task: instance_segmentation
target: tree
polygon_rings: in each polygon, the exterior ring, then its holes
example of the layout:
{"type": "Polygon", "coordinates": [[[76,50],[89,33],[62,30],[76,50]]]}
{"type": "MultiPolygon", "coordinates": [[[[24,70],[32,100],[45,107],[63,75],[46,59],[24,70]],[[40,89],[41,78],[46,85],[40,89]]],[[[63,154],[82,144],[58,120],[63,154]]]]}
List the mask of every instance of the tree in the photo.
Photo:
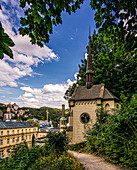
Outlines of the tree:
{"type": "Polygon", "coordinates": [[[57,155],[58,158],[63,152],[67,150],[67,145],[69,141],[68,140],[68,136],[67,138],[66,133],[64,130],[61,134],[61,132],[57,133],[51,133],[51,132],[46,136],[48,140],[48,145],[52,151],[53,152],[57,155]]]}
{"type": "Polygon", "coordinates": [[[125,42],[126,40],[126,50],[134,51],[135,49],[137,51],[135,48],[136,48],[137,44],[137,13],[136,9],[137,4],[136,0],[92,0],[90,4],[92,9],[96,10],[95,17],[96,24],[96,28],[100,28],[99,31],[99,33],[103,33],[104,32],[108,36],[111,34],[113,34],[113,38],[115,41],[116,42],[118,37],[122,42],[125,42]]]}
{"type": "Polygon", "coordinates": [[[11,58],[13,58],[13,54],[11,49],[8,47],[13,47],[15,45],[11,38],[5,33],[3,27],[2,29],[2,25],[0,21],[0,59],[3,59],[4,55],[5,54],[9,56],[11,58]]]}
{"type": "Polygon", "coordinates": [[[39,127],[37,128],[40,128],[40,124],[39,123],[29,119],[30,120],[26,120],[29,122],[37,126],[39,127]]]}
{"type": "MultiPolygon", "coordinates": [[[[93,64],[92,62],[94,74],[93,77],[93,83],[96,84],[105,83],[106,87],[116,96],[119,98],[120,97],[120,93],[123,91],[125,95],[131,95],[137,92],[137,86],[136,88],[137,78],[137,66],[136,68],[137,63],[137,59],[135,55],[132,55],[132,52],[128,51],[127,52],[125,48],[126,44],[122,42],[118,39],[116,43],[113,38],[113,34],[112,34],[108,37],[104,34],[97,34],[95,31],[91,39],[91,46],[93,57],[93,64]]],[[[86,58],[85,60],[81,60],[82,64],[80,65],[79,66],[79,71],[78,75],[80,79],[78,84],[83,86],[87,83],[85,82],[86,64],[86,58]]],[[[68,99],[72,96],[74,89],[74,88],[69,87],[65,94],[65,98],[68,99]]]]}
{"type": "MultiPolygon", "coordinates": [[[[25,17],[21,17],[21,23],[22,27],[18,30],[22,36],[27,35],[31,38],[31,44],[37,44],[42,47],[44,43],[49,43],[49,35],[53,33],[53,26],[55,26],[62,23],[61,13],[64,11],[70,14],[78,9],[83,2],[83,0],[55,0],[57,1],[49,0],[44,1],[40,0],[34,1],[36,0],[20,0],[20,7],[27,9],[24,11],[25,17]]],[[[92,9],[96,11],[95,16],[96,28],[100,28],[99,31],[101,33],[105,33],[109,37],[110,34],[113,34],[113,38],[116,42],[118,37],[122,42],[126,41],[126,47],[127,52],[129,50],[133,52],[133,53],[137,53],[137,48],[136,50],[137,42],[137,16],[136,7],[137,5],[135,0],[130,0],[132,1],[126,0],[91,0],[90,4],[92,9]]],[[[1,54],[5,53],[0,48],[1,54]]],[[[6,54],[8,51],[6,49],[6,54]]],[[[2,30],[1,26],[0,30],[2,30]]]]}

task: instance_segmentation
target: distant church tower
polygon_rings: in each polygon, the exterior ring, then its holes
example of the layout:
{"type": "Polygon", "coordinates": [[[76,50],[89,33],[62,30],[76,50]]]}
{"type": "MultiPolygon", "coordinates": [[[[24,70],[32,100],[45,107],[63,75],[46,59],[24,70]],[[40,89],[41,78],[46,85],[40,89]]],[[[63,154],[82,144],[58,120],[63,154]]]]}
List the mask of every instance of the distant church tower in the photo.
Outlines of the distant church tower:
{"type": "Polygon", "coordinates": [[[60,132],[64,131],[65,129],[66,131],[67,123],[67,119],[65,117],[65,105],[62,105],[62,117],[60,119],[60,132]]]}
{"type": "Polygon", "coordinates": [[[84,137],[85,128],[84,128],[86,124],[88,124],[92,127],[95,123],[96,121],[96,112],[95,112],[97,108],[101,108],[101,104],[105,109],[110,110],[117,107],[115,106],[119,105],[119,99],[117,98],[105,88],[105,84],[103,83],[97,85],[93,85],[93,76],[92,63],[91,44],[91,37],[89,34],[89,46],[87,59],[86,76],[86,86],[79,86],[77,85],[71,98],[69,101],[71,112],[70,110],[69,122],[69,126],[67,129],[67,134],[71,141],[71,143],[78,143],[84,141],[84,137]]]}

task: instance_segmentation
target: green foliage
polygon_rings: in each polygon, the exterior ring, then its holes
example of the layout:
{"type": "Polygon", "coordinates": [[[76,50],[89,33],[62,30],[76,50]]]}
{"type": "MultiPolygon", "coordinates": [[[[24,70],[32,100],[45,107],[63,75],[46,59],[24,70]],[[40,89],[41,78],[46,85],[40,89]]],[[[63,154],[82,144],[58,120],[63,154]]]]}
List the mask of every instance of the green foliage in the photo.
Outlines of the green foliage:
{"type": "Polygon", "coordinates": [[[13,47],[14,45],[14,43],[6,33],[5,33],[1,23],[0,21],[0,59],[3,59],[4,55],[5,54],[9,56],[11,58],[13,58],[13,54],[10,48],[8,47],[13,47]]]}
{"type": "Polygon", "coordinates": [[[99,110],[97,113],[97,121],[93,127],[93,128],[87,131],[87,135],[86,137],[87,141],[86,146],[87,144],[87,149],[91,152],[95,152],[102,155],[105,155],[107,160],[111,161],[114,163],[119,163],[129,167],[134,170],[137,166],[137,95],[133,95],[130,101],[130,103],[127,99],[123,94],[122,99],[122,103],[120,111],[116,111],[112,114],[108,115],[102,111],[102,114],[99,110]]]}
{"type": "Polygon", "coordinates": [[[75,0],[77,1],[69,0],[55,0],[57,1],[47,0],[43,1],[39,0],[35,1],[36,0],[20,0],[20,7],[24,8],[24,6],[26,10],[24,11],[25,17],[21,17],[21,21],[20,22],[22,26],[19,30],[21,35],[23,35],[23,36],[27,34],[31,38],[31,42],[32,44],[36,44],[42,47],[43,47],[43,43],[48,43],[49,41],[49,34],[52,34],[54,25],[62,24],[62,22],[61,13],[64,11],[70,14],[76,11],[76,9],[80,8],[80,4],[83,3],[83,0],[75,0]]]}
{"type": "Polygon", "coordinates": [[[35,145],[35,135],[33,133],[32,138],[32,147],[36,146],[35,145]]]}
{"type": "Polygon", "coordinates": [[[52,122],[53,120],[56,121],[57,125],[59,122],[59,120],[62,113],[61,109],[52,108],[48,107],[34,108],[24,107],[20,109],[26,110],[29,109],[29,111],[25,113],[29,114],[27,115],[31,114],[33,119],[33,117],[34,117],[40,120],[44,120],[47,119],[47,114],[46,112],[48,109],[49,113],[49,121],[51,118],[52,122]]]}
{"type": "MultiPolygon", "coordinates": [[[[113,34],[110,34],[108,38],[105,34],[97,34],[95,31],[93,35],[91,38],[91,48],[93,56],[93,60],[92,65],[94,73],[93,78],[93,83],[96,84],[105,83],[106,88],[111,92],[117,97],[119,98],[122,91],[125,95],[129,95],[129,97],[133,94],[137,92],[137,85],[136,87],[137,81],[137,66],[136,68],[137,62],[137,57],[130,51],[126,51],[126,43],[122,43],[118,38],[116,43],[113,38],[113,34]]],[[[79,76],[80,80],[79,81],[79,85],[83,86],[86,84],[85,79],[86,65],[87,61],[85,60],[81,60],[81,65],[79,65],[79,76]]],[[[72,96],[74,89],[73,87],[67,90],[65,94],[67,100],[68,99],[72,96]]]]}
{"type": "Polygon", "coordinates": [[[78,151],[83,151],[84,147],[85,149],[86,143],[87,142],[80,142],[82,143],[73,144],[69,145],[68,148],[69,150],[78,151]]]}
{"type": "Polygon", "coordinates": [[[55,134],[49,134],[47,142],[46,141],[45,146],[34,146],[30,148],[29,148],[25,142],[22,144],[16,147],[11,154],[11,157],[4,159],[0,159],[0,169],[3,170],[19,169],[22,170],[37,170],[35,169],[41,170],[48,169],[53,170],[57,169],[58,170],[62,169],[63,170],[77,170],[77,169],[81,170],[83,169],[80,163],[72,156],[65,152],[67,143],[67,138],[65,132],[61,133],[55,134]]]}
{"type": "Polygon", "coordinates": [[[40,128],[40,124],[39,123],[32,120],[26,120],[29,122],[37,126],[39,127],[37,128],[40,128]]]}
{"type": "Polygon", "coordinates": [[[52,151],[53,153],[57,155],[58,158],[62,153],[63,152],[67,150],[67,145],[69,141],[68,140],[67,135],[66,137],[66,133],[64,130],[61,134],[61,132],[57,133],[50,133],[46,136],[48,140],[48,145],[52,151]]]}
{"type": "Polygon", "coordinates": [[[12,156],[8,158],[0,160],[0,169],[3,170],[20,169],[25,170],[26,168],[26,170],[30,168],[37,158],[42,156],[46,156],[47,154],[44,148],[45,147],[34,146],[36,147],[28,148],[28,147],[26,143],[22,144],[16,147],[12,153],[11,154],[12,156]]]}
{"type": "Polygon", "coordinates": [[[91,0],[91,8],[95,10],[95,14],[96,28],[100,28],[99,31],[101,33],[105,33],[108,38],[110,34],[113,34],[113,39],[116,43],[117,39],[120,39],[120,41],[125,42],[126,40],[126,51],[129,51],[136,50],[136,54],[137,52],[136,48],[137,44],[137,35],[136,37],[137,31],[137,22],[136,24],[137,19],[136,8],[137,4],[136,0],[112,0],[108,1],[104,0],[91,0]]]}
{"type": "Polygon", "coordinates": [[[80,163],[79,162],[78,163],[76,159],[67,153],[63,153],[58,159],[58,157],[54,157],[50,156],[45,158],[46,157],[42,157],[37,160],[36,161],[31,168],[33,170],[37,169],[41,170],[45,169],[56,170],[54,169],[59,170],[82,170],[84,169],[80,163]]]}

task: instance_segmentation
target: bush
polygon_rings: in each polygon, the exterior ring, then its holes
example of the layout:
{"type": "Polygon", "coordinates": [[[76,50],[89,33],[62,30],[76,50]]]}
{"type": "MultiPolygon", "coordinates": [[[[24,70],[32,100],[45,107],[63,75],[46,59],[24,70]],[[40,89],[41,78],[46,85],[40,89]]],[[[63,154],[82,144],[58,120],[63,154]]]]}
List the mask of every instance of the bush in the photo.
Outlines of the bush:
{"type": "Polygon", "coordinates": [[[92,129],[88,130],[86,137],[87,140],[86,145],[89,151],[98,153],[102,155],[105,155],[107,160],[111,161],[114,163],[120,163],[124,165],[124,166],[128,166],[132,169],[135,169],[137,166],[137,95],[133,95],[133,96],[130,102],[129,102],[125,96],[122,96],[122,102],[121,109],[119,110],[119,114],[116,110],[113,115],[105,115],[107,114],[103,111],[103,107],[101,113],[98,109],[97,114],[97,121],[95,125],[94,125],[92,129]],[[103,115],[104,113],[104,117],[103,119],[103,115]]]}

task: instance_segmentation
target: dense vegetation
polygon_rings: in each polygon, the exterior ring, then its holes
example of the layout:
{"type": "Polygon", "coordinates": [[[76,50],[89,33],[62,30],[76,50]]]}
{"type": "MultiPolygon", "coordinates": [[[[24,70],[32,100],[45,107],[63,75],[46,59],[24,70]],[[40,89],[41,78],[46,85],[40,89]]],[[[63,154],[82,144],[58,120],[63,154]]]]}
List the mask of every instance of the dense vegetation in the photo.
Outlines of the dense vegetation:
{"type": "MultiPolygon", "coordinates": [[[[131,51],[130,50],[126,50],[126,43],[122,43],[118,38],[116,43],[113,39],[114,34],[110,34],[108,38],[105,34],[101,34],[94,32],[94,33],[91,38],[91,45],[92,59],[93,57],[92,63],[92,67],[94,72],[93,79],[93,83],[94,85],[102,83],[105,83],[105,87],[109,89],[109,91],[117,97],[119,98],[122,91],[126,96],[127,96],[131,97],[133,94],[137,92],[137,58],[135,54],[133,55],[131,51]]],[[[78,84],[84,87],[86,83],[85,79],[86,67],[87,60],[85,59],[81,61],[81,65],[79,65],[79,71],[78,75],[79,79],[78,84]]],[[[68,88],[68,89],[65,94],[65,99],[69,99],[72,95],[75,88],[76,84],[73,84],[73,86],[68,88]]]]}
{"type": "Polygon", "coordinates": [[[26,143],[25,143],[16,147],[11,155],[13,155],[9,158],[4,159],[0,159],[0,169],[3,170],[19,169],[22,170],[37,170],[35,169],[42,170],[46,169],[53,170],[61,170],[59,169],[66,170],[77,170],[77,169],[81,170],[83,169],[80,163],[76,161],[77,160],[66,152],[67,148],[68,140],[64,131],[63,133],[59,133],[55,134],[54,133],[47,135],[47,141],[45,142],[45,146],[39,147],[41,146],[34,146],[30,148],[29,149],[26,143]]]}
{"type": "Polygon", "coordinates": [[[124,95],[122,98],[122,102],[121,109],[117,110],[113,110],[113,114],[109,114],[109,112],[104,110],[102,107],[101,110],[97,110],[97,121],[94,125],[92,129],[89,128],[87,131],[86,138],[87,139],[86,146],[88,151],[92,153],[95,152],[99,154],[100,155],[105,155],[106,159],[106,160],[111,161],[114,163],[122,164],[124,166],[130,167],[130,169],[136,169],[137,165],[137,95],[133,95],[130,101],[130,103],[124,95]]]}

